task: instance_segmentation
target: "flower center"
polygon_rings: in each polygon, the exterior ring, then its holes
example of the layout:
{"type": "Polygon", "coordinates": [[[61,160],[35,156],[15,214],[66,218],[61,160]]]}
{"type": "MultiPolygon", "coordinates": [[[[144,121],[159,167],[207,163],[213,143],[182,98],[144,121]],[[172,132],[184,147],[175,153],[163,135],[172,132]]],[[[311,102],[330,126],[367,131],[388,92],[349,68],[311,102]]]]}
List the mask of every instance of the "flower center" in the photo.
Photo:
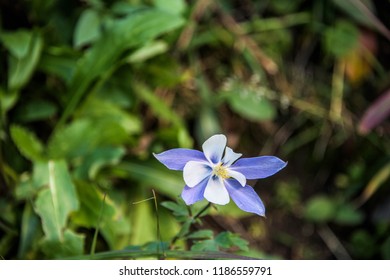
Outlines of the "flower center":
{"type": "Polygon", "coordinates": [[[213,175],[220,177],[224,179],[226,179],[230,177],[228,174],[228,172],[226,168],[226,167],[223,166],[222,163],[220,163],[214,167],[213,170],[213,175]]]}

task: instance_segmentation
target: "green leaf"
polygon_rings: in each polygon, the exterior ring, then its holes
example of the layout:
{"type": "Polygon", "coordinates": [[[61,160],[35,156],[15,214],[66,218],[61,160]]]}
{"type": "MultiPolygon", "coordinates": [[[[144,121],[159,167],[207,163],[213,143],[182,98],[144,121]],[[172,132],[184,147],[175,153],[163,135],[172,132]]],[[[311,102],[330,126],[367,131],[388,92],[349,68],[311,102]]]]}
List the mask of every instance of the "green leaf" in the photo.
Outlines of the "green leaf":
{"type": "Polygon", "coordinates": [[[227,99],[228,103],[234,111],[243,117],[253,121],[271,120],[276,116],[276,112],[275,108],[272,103],[268,101],[265,95],[260,91],[256,91],[248,89],[243,88],[239,91],[233,91],[227,94],[227,99]]]}
{"type": "Polygon", "coordinates": [[[79,202],[77,197],[75,188],[68,172],[66,164],[64,161],[49,161],[47,164],[47,173],[49,184],[48,188],[46,188],[39,192],[38,196],[35,202],[35,209],[38,215],[41,217],[43,229],[45,236],[48,241],[62,241],[64,237],[63,235],[63,231],[66,227],[68,217],[72,212],[77,210],[79,206],[79,202]]]}
{"type": "Polygon", "coordinates": [[[10,133],[13,141],[23,156],[32,161],[38,161],[44,159],[44,154],[43,156],[44,149],[43,145],[35,135],[31,132],[20,126],[12,125],[10,129],[10,133]]]}
{"type": "Polygon", "coordinates": [[[90,120],[77,120],[60,130],[56,131],[54,135],[49,139],[47,150],[49,158],[54,159],[59,158],[69,158],[86,155],[97,146],[96,131],[93,129],[96,128],[90,120]]]}
{"type": "Polygon", "coordinates": [[[248,246],[249,242],[243,239],[237,234],[229,232],[222,232],[215,237],[215,241],[220,247],[228,249],[229,248],[237,246],[240,250],[247,251],[249,250],[248,246]]]}
{"type": "Polygon", "coordinates": [[[183,14],[187,7],[187,5],[185,1],[183,0],[153,0],[155,6],[160,9],[162,10],[176,15],[183,14]]]}
{"type": "Polygon", "coordinates": [[[355,225],[359,224],[363,221],[364,217],[363,213],[351,205],[347,204],[343,204],[338,207],[338,208],[334,218],[334,221],[339,224],[344,225],[355,225]]]}
{"type": "Polygon", "coordinates": [[[74,174],[77,178],[84,179],[94,179],[100,170],[105,166],[114,165],[118,163],[125,153],[125,149],[121,147],[102,147],[95,149],[83,159],[81,165],[77,167],[74,174]]]}
{"type": "Polygon", "coordinates": [[[165,201],[161,203],[162,206],[172,211],[173,211],[173,215],[178,216],[188,216],[189,213],[188,212],[187,206],[183,203],[178,203],[170,201],[165,201]]]}
{"type": "Polygon", "coordinates": [[[359,31],[354,25],[347,21],[341,21],[336,22],[335,26],[327,28],[325,31],[324,42],[326,50],[330,53],[336,57],[342,57],[346,55],[353,50],[356,46],[358,42],[359,31]]]}
{"type": "Polygon", "coordinates": [[[84,118],[76,120],[67,126],[64,127],[60,130],[56,130],[54,134],[50,139],[48,145],[48,156],[53,159],[60,158],[72,158],[90,155],[97,147],[102,147],[116,145],[120,145],[129,140],[129,131],[133,132],[137,130],[138,120],[119,115],[114,115],[107,117],[84,118]]]}
{"type": "Polygon", "coordinates": [[[174,58],[167,55],[162,55],[152,60],[148,61],[148,63],[138,63],[136,66],[145,71],[144,75],[149,78],[147,78],[147,85],[149,88],[162,88],[171,89],[175,88],[179,85],[188,80],[191,74],[187,71],[183,72],[182,65],[179,64],[179,61],[175,60],[174,58]]]}
{"type": "MultiPolygon", "coordinates": [[[[104,84],[91,98],[99,100],[101,102],[106,102],[116,106],[118,108],[125,111],[125,113],[132,115],[128,109],[133,108],[135,104],[136,98],[133,94],[129,94],[131,91],[131,85],[128,81],[129,78],[130,80],[133,76],[130,71],[122,71],[124,72],[118,73],[114,76],[110,77],[104,84]]],[[[138,120],[139,116],[136,117],[138,120]]]]}
{"type": "Polygon", "coordinates": [[[17,111],[16,112],[16,119],[22,122],[29,122],[48,119],[48,118],[52,117],[56,114],[57,110],[57,108],[55,104],[49,101],[45,100],[38,99],[34,99],[27,103],[23,106],[18,107],[17,111]]]}
{"type": "Polygon", "coordinates": [[[101,34],[100,29],[101,20],[100,16],[97,11],[92,9],[88,9],[83,11],[76,25],[74,34],[73,38],[74,48],[80,48],[95,41],[99,38],[101,34]]]}
{"type": "Polygon", "coordinates": [[[168,242],[152,241],[153,242],[149,242],[143,245],[142,248],[143,250],[151,252],[162,252],[168,250],[169,250],[169,244],[168,242]]]}
{"type": "Polygon", "coordinates": [[[325,196],[317,196],[312,198],[311,198],[306,205],[305,214],[306,219],[307,219],[314,222],[326,222],[332,220],[335,216],[337,208],[337,203],[330,198],[329,198],[325,196]]]}
{"type": "Polygon", "coordinates": [[[127,61],[130,63],[139,63],[143,62],[148,59],[157,55],[164,53],[168,50],[168,45],[166,42],[159,40],[160,41],[155,41],[148,44],[147,44],[134,52],[128,57],[127,61]]]}
{"type": "Polygon", "coordinates": [[[114,217],[118,212],[113,202],[106,196],[104,203],[103,214],[99,222],[100,211],[103,201],[104,194],[94,185],[80,181],[76,183],[78,197],[80,202],[80,206],[77,212],[72,215],[72,222],[80,226],[91,228],[96,228],[97,224],[102,228],[106,227],[108,221],[114,219],[114,217]]]}
{"type": "MultiPolygon", "coordinates": [[[[96,145],[101,147],[102,146],[112,146],[110,145],[116,146],[121,145],[126,143],[130,140],[132,135],[137,128],[136,127],[138,123],[138,119],[134,119],[136,122],[129,121],[131,122],[119,122],[114,119],[116,118],[103,118],[101,119],[97,119],[94,124],[95,130],[96,145]],[[133,131],[130,133],[127,131],[133,131]]],[[[92,124],[94,119],[91,119],[92,124]]]]}
{"type": "MultiPolygon", "coordinates": [[[[55,206],[53,205],[52,196],[50,189],[43,189],[39,194],[37,198],[35,203],[36,211],[41,218],[42,222],[43,231],[44,231],[47,238],[51,240],[60,240],[62,237],[62,230],[64,226],[59,220],[58,213],[54,212],[55,206]]],[[[59,208],[58,203],[58,197],[56,197],[56,207],[59,208]]],[[[57,208],[57,212],[59,211],[57,208]]]]}
{"type": "Polygon", "coordinates": [[[48,170],[47,166],[47,162],[43,161],[34,161],[33,167],[32,176],[28,176],[22,177],[17,186],[15,192],[16,198],[19,200],[26,200],[31,199],[36,196],[39,190],[44,186],[49,184],[48,170]]]}
{"type": "MultiPolygon", "coordinates": [[[[139,118],[129,113],[112,102],[93,97],[92,97],[87,100],[77,112],[77,116],[81,118],[87,118],[93,120],[95,126],[98,122],[109,125],[105,129],[109,129],[109,126],[113,126],[113,125],[118,127],[125,132],[127,140],[129,134],[133,134],[141,132],[141,123],[139,118]]],[[[119,134],[121,133],[116,132],[115,134],[119,134]]],[[[118,138],[118,135],[116,135],[115,138],[118,138]]],[[[100,133],[101,136],[105,134],[100,133]]]]}
{"type": "Polygon", "coordinates": [[[43,252],[45,253],[46,257],[51,258],[61,258],[71,256],[75,256],[79,255],[83,253],[84,245],[84,241],[85,237],[72,231],[68,229],[65,231],[61,240],[52,240],[45,237],[40,244],[43,252]]]}
{"type": "Polygon", "coordinates": [[[33,36],[29,45],[28,52],[25,56],[19,58],[12,55],[9,56],[9,65],[8,86],[10,90],[16,90],[22,88],[28,81],[32,75],[39,61],[40,57],[43,47],[43,40],[41,34],[34,32],[33,36]]]}
{"type": "Polygon", "coordinates": [[[31,206],[31,204],[27,203],[24,208],[22,217],[21,226],[19,245],[18,252],[18,259],[26,259],[27,255],[33,248],[33,246],[37,237],[40,233],[39,227],[40,225],[39,217],[35,214],[31,206]]]}
{"type": "Polygon", "coordinates": [[[26,178],[21,178],[21,179],[16,186],[15,191],[15,197],[17,201],[31,199],[35,196],[38,191],[39,190],[35,188],[30,177],[26,178]]]}
{"type": "Polygon", "coordinates": [[[66,84],[69,84],[73,76],[74,69],[76,68],[77,60],[78,56],[75,55],[77,54],[72,52],[66,47],[64,47],[59,49],[55,48],[43,51],[38,67],[40,71],[41,70],[49,74],[54,75],[63,79],[66,84]]]}
{"type": "Polygon", "coordinates": [[[3,114],[4,115],[11,109],[12,109],[17,102],[19,98],[19,94],[18,91],[7,92],[0,88],[0,116],[1,118],[3,114]]]}
{"type": "Polygon", "coordinates": [[[123,52],[132,48],[140,47],[160,35],[181,26],[184,22],[182,18],[159,10],[151,10],[147,9],[133,13],[126,17],[116,20],[109,24],[100,38],[85,54],[80,60],[75,71],[69,90],[72,95],[71,99],[68,103],[63,115],[59,122],[60,127],[73,112],[81,99],[87,92],[93,82],[99,77],[105,74],[110,76],[110,72],[119,63],[120,57],[123,52]]]}
{"type": "Polygon", "coordinates": [[[213,231],[211,230],[200,230],[193,233],[188,236],[189,239],[212,239],[213,237],[213,231]]]}
{"type": "Polygon", "coordinates": [[[27,56],[29,49],[31,43],[33,38],[33,34],[31,31],[23,30],[17,30],[19,31],[11,32],[4,32],[0,33],[0,39],[4,45],[12,55],[19,59],[21,59],[27,56]]]}
{"type": "Polygon", "coordinates": [[[189,219],[185,220],[183,224],[182,224],[179,232],[178,232],[177,236],[181,238],[185,236],[190,232],[190,228],[193,223],[193,221],[194,220],[189,219]]]}
{"type": "Polygon", "coordinates": [[[219,249],[218,244],[213,240],[204,240],[202,241],[198,241],[194,243],[191,247],[191,251],[218,251],[219,249]]]}
{"type": "Polygon", "coordinates": [[[305,212],[305,216],[308,220],[319,223],[331,221],[343,225],[355,225],[361,223],[364,218],[363,213],[354,207],[354,206],[343,201],[339,201],[325,196],[317,196],[311,199],[310,199],[306,206],[305,212]]]}
{"type": "MultiPolygon", "coordinates": [[[[228,249],[236,247],[243,251],[249,251],[248,245],[248,241],[244,240],[239,235],[229,232],[222,232],[215,237],[215,239],[205,240],[195,242],[193,246],[191,247],[191,251],[217,251],[221,248],[228,249]]],[[[203,231],[198,235],[210,237],[208,236],[213,236],[212,232],[203,231]]]]}
{"type": "Polygon", "coordinates": [[[114,15],[124,17],[122,16],[126,16],[137,13],[138,12],[143,9],[145,9],[145,6],[143,6],[135,5],[128,1],[117,1],[111,6],[110,10],[114,15]]]}

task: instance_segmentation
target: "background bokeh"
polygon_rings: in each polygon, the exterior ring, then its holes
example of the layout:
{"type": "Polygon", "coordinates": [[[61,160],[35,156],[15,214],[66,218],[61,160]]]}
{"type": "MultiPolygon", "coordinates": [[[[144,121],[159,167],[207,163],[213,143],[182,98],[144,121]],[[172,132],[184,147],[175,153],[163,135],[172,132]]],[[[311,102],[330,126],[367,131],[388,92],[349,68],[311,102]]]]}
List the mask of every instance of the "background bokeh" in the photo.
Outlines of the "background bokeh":
{"type": "MultiPolygon", "coordinates": [[[[184,251],[222,251],[250,257],[293,259],[390,259],[390,128],[388,118],[390,110],[390,1],[356,0],[337,1],[307,0],[218,1],[152,0],[47,0],[0,0],[0,257],[4,259],[40,259],[75,257],[94,252],[107,252],[125,249],[144,251],[152,250],[158,239],[168,243],[183,228],[185,207],[179,197],[184,184],[181,173],[167,170],[152,154],[179,147],[200,149],[202,142],[213,134],[222,133],[228,137],[228,146],[248,157],[273,154],[288,162],[288,166],[271,178],[250,182],[266,205],[266,219],[239,210],[233,203],[213,208],[189,229],[197,234],[179,240],[173,249],[184,251]],[[153,189],[158,206],[155,210],[153,189]]],[[[201,203],[190,209],[194,212],[206,205],[201,203]]]]}

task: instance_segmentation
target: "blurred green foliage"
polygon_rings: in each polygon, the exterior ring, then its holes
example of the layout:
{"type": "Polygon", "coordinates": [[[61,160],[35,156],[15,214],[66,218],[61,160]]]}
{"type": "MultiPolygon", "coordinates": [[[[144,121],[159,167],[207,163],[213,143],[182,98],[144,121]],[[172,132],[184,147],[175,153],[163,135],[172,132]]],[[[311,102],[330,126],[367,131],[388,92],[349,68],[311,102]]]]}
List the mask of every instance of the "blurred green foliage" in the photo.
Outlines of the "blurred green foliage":
{"type": "MultiPolygon", "coordinates": [[[[177,258],[225,258],[212,251],[236,252],[241,255],[266,258],[390,258],[390,154],[389,127],[387,121],[361,135],[358,130],[359,119],[377,97],[390,86],[390,35],[388,18],[382,14],[390,4],[359,0],[337,1],[304,0],[252,1],[117,0],[49,1],[32,0],[15,2],[0,1],[0,211],[0,257],[6,259],[76,258],[96,252],[96,258],[131,258],[161,256],[177,258]],[[242,213],[234,204],[210,209],[208,217],[202,211],[204,202],[187,208],[179,197],[184,184],[180,173],[167,170],[152,157],[152,153],[176,147],[196,148],[210,135],[221,132],[227,134],[230,146],[249,157],[264,154],[274,154],[289,162],[288,168],[274,179],[253,182],[267,208],[267,220],[242,213]],[[153,204],[151,188],[157,192],[158,207],[153,204]]],[[[389,109],[383,108],[377,113],[384,115],[389,109]]]]}

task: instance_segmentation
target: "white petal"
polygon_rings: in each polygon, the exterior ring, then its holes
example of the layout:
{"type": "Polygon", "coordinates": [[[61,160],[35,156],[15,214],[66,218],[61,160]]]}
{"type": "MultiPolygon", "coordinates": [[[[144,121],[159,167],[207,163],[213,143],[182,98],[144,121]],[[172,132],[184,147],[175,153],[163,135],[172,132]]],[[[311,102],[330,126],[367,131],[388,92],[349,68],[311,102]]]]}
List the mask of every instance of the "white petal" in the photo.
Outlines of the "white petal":
{"type": "Polygon", "coordinates": [[[231,177],[235,179],[244,187],[246,184],[246,178],[242,173],[235,171],[227,169],[227,174],[231,177]]]}
{"type": "Polygon", "coordinates": [[[208,201],[216,204],[223,205],[227,204],[230,200],[228,191],[225,187],[222,179],[216,176],[211,176],[206,187],[204,192],[204,196],[208,201]]]}
{"type": "Polygon", "coordinates": [[[221,162],[222,156],[226,146],[227,140],[225,135],[219,134],[220,135],[215,135],[211,137],[203,143],[202,147],[205,157],[212,163],[216,164],[220,162],[221,162]]]}
{"type": "Polygon", "coordinates": [[[185,182],[188,187],[193,187],[197,185],[203,180],[207,177],[211,175],[212,171],[212,168],[206,164],[202,162],[192,161],[188,161],[184,167],[183,172],[183,177],[185,182]]]}
{"type": "Polygon", "coordinates": [[[240,153],[235,153],[231,148],[227,147],[226,146],[225,153],[223,160],[224,166],[226,166],[228,167],[233,163],[239,158],[243,155],[240,153]]]}

